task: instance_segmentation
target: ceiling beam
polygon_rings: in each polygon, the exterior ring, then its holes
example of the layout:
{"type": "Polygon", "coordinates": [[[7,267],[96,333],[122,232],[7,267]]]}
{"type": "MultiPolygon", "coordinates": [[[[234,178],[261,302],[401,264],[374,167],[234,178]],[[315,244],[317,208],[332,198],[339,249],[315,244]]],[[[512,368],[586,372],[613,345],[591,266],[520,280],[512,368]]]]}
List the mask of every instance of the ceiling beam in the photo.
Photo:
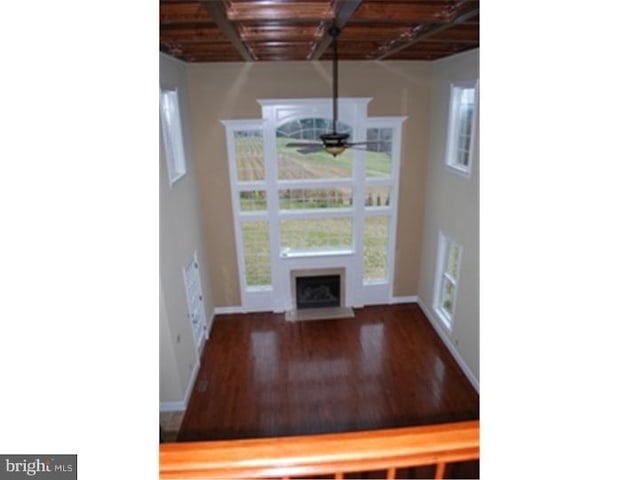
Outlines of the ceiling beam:
{"type": "Polygon", "coordinates": [[[374,60],[382,60],[399,52],[412,45],[425,39],[459,24],[463,23],[479,14],[479,7],[476,1],[471,3],[468,3],[456,12],[456,16],[450,21],[448,23],[429,26],[423,25],[427,27],[405,42],[401,42],[398,46],[384,49],[382,53],[374,58],[374,60]]]}
{"type": "MultiPolygon", "coordinates": [[[[343,28],[360,5],[361,0],[337,0],[335,8],[335,17],[332,23],[339,29],[343,28]]],[[[331,44],[332,38],[329,32],[329,28],[325,28],[323,36],[315,45],[309,56],[309,60],[319,60],[329,45],[331,44]]]]}
{"type": "Polygon", "coordinates": [[[201,0],[202,4],[205,8],[218,27],[225,35],[245,61],[251,62],[257,59],[254,56],[242,40],[232,22],[228,19],[224,3],[218,0],[201,0]]]}
{"type": "Polygon", "coordinates": [[[256,26],[242,26],[240,30],[240,35],[243,40],[251,42],[262,41],[297,41],[301,40],[310,41],[314,41],[318,39],[321,33],[317,25],[307,26],[265,26],[260,25],[256,26]]]}

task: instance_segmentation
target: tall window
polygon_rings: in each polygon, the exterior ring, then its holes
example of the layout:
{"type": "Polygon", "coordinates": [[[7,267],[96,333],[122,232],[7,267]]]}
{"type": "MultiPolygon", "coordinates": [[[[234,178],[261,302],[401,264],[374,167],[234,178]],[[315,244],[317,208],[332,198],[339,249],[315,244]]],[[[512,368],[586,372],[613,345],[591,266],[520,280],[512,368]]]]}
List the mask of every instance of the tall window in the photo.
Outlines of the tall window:
{"type": "Polygon", "coordinates": [[[167,163],[170,187],[186,173],[186,166],[180,115],[177,89],[166,89],[160,88],[160,114],[162,134],[164,145],[164,151],[167,163]]]}
{"type": "Polygon", "coordinates": [[[244,307],[269,309],[272,303],[286,301],[288,295],[289,270],[315,268],[328,262],[345,267],[345,274],[352,283],[349,291],[358,302],[383,302],[391,295],[397,190],[402,117],[366,117],[366,99],[348,99],[347,118],[338,122],[336,131],[352,135],[351,140],[372,142],[366,147],[350,148],[335,158],[320,148],[316,151],[287,146],[290,142],[316,144],[321,134],[330,132],[333,127],[329,102],[320,103],[315,99],[301,100],[263,101],[263,119],[225,120],[230,167],[230,176],[244,307]]]}
{"type": "MultiPolygon", "coordinates": [[[[278,176],[276,184],[279,202],[280,253],[285,256],[326,252],[349,251],[353,250],[352,225],[352,193],[353,189],[352,168],[352,153],[347,152],[335,158],[323,150],[307,154],[299,153],[297,147],[287,147],[288,142],[303,141],[317,142],[320,135],[331,131],[332,122],[329,118],[307,117],[286,122],[278,126],[276,133],[277,164],[278,176]]],[[[341,121],[336,128],[340,132],[350,133],[352,129],[341,121]]]]}
{"type": "Polygon", "coordinates": [[[462,173],[469,174],[471,167],[471,159],[476,127],[477,109],[477,81],[470,82],[459,82],[451,85],[448,131],[446,161],[447,165],[462,173]]]}
{"type": "Polygon", "coordinates": [[[251,290],[262,290],[270,288],[272,281],[269,242],[269,225],[267,211],[267,188],[265,180],[264,147],[263,134],[261,128],[246,126],[228,132],[232,141],[234,167],[232,171],[233,184],[235,188],[234,202],[237,207],[238,233],[241,240],[241,247],[239,253],[241,261],[241,276],[243,283],[243,288],[251,290]]]}
{"type": "Polygon", "coordinates": [[[387,256],[389,251],[390,231],[390,226],[395,208],[391,200],[394,182],[392,155],[393,135],[393,128],[373,125],[377,122],[372,121],[367,129],[367,141],[372,143],[367,147],[365,162],[365,210],[363,242],[363,282],[370,284],[387,281],[389,276],[387,256]]]}
{"type": "Polygon", "coordinates": [[[452,327],[455,309],[462,251],[462,247],[449,238],[445,234],[439,233],[438,255],[438,259],[435,282],[434,305],[434,309],[446,327],[450,329],[452,327]]]}

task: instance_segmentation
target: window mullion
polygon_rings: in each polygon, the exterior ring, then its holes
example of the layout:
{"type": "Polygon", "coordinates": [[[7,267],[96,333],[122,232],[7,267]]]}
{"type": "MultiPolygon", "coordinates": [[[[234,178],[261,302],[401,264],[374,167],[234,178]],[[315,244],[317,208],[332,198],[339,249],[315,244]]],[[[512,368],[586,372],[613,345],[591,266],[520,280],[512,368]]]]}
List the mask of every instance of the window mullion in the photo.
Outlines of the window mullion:
{"type": "Polygon", "coordinates": [[[293,189],[329,188],[338,187],[351,187],[353,183],[353,179],[302,179],[298,180],[277,180],[277,186],[278,190],[293,189]]]}
{"type": "Polygon", "coordinates": [[[457,285],[457,283],[456,278],[455,278],[448,273],[449,272],[444,271],[443,274],[443,276],[451,282],[454,287],[458,286],[457,285]]]}
{"type": "Polygon", "coordinates": [[[369,217],[380,216],[392,216],[393,212],[392,208],[388,206],[382,206],[380,207],[370,207],[365,210],[364,216],[365,218],[369,217]]]}
{"type": "Polygon", "coordinates": [[[266,181],[252,181],[250,182],[237,182],[236,187],[238,191],[245,191],[262,190],[266,190],[266,181]]]}
{"type": "Polygon", "coordinates": [[[282,219],[296,219],[319,218],[353,217],[353,213],[352,209],[299,209],[295,210],[279,210],[278,217],[282,219]]]}
{"type": "Polygon", "coordinates": [[[267,212],[263,211],[242,211],[238,213],[238,218],[241,222],[244,221],[257,221],[259,220],[264,221],[268,220],[267,212]]]}
{"type": "Polygon", "coordinates": [[[264,153],[265,183],[267,203],[266,213],[269,236],[269,253],[271,264],[272,281],[277,289],[278,281],[273,279],[281,276],[280,268],[282,268],[276,260],[279,254],[280,233],[278,223],[278,202],[277,179],[278,174],[277,151],[275,136],[275,128],[272,122],[267,121],[263,128],[264,142],[264,153]]]}

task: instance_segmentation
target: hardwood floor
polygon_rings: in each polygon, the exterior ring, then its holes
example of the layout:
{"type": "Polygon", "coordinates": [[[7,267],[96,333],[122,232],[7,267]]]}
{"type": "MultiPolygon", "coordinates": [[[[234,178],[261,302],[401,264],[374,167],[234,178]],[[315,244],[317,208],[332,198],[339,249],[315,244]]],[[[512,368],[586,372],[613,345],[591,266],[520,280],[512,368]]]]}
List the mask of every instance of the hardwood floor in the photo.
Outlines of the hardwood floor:
{"type": "Polygon", "coordinates": [[[178,436],[178,441],[190,441],[278,436],[349,431],[419,425],[479,418],[479,397],[416,304],[356,308],[354,318],[286,323],[282,314],[263,313],[217,316],[208,342],[202,355],[200,370],[178,436]]]}

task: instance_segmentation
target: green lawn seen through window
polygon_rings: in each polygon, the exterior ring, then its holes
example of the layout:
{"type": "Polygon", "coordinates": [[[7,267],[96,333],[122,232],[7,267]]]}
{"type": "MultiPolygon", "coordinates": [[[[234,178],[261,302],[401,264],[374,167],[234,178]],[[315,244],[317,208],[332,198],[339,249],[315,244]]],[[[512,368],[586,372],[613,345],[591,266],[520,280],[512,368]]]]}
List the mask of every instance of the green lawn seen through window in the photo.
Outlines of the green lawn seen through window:
{"type": "MultiPolygon", "coordinates": [[[[334,178],[351,178],[355,151],[348,149],[336,158],[323,151],[304,155],[296,151],[295,147],[286,147],[291,138],[278,137],[276,145],[279,165],[278,180],[324,180],[334,178]]],[[[352,247],[352,221],[350,216],[312,220],[286,220],[280,222],[281,248],[320,250],[325,249],[352,247]]],[[[243,222],[242,232],[245,263],[245,276],[248,286],[271,285],[271,276],[267,221],[243,222]]],[[[365,280],[380,280],[385,278],[387,265],[388,225],[389,217],[385,215],[365,217],[365,230],[363,250],[363,271],[365,280]]],[[[330,208],[343,209],[352,207],[352,193],[349,187],[341,188],[317,189],[311,188],[279,189],[279,209],[287,210],[330,208]]],[[[239,181],[264,181],[264,155],[262,138],[255,136],[240,136],[235,136],[236,148],[236,165],[239,181]]],[[[366,178],[380,178],[391,177],[391,163],[390,153],[367,151],[365,155],[366,178]]],[[[267,207],[265,190],[250,190],[239,192],[240,211],[265,211],[267,207]]],[[[365,204],[367,208],[389,206],[390,189],[387,185],[367,186],[365,204]]]]}

